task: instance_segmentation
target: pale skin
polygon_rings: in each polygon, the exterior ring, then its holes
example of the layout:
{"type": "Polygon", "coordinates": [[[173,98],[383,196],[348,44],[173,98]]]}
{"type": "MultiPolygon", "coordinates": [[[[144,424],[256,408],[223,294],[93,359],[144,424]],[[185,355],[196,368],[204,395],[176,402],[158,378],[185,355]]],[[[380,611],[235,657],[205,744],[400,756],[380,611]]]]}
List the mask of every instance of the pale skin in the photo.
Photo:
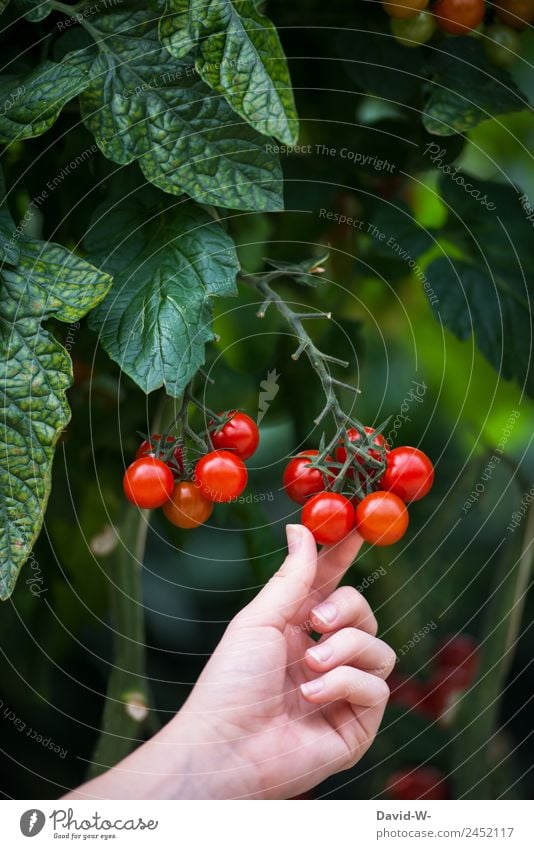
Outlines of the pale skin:
{"type": "Polygon", "coordinates": [[[311,534],[303,525],[288,525],[288,554],[281,567],[252,602],[233,619],[182,709],[159,733],[112,769],[68,794],[65,799],[286,799],[305,792],[329,776],[356,764],[371,746],[380,725],[389,694],[385,680],[395,665],[395,654],[388,645],[376,637],[377,622],[366,600],[352,587],[337,585],[361,548],[362,540],[355,531],[338,545],[321,548],[320,553],[311,534]],[[309,631],[321,633],[319,643],[313,640],[309,631]]]}

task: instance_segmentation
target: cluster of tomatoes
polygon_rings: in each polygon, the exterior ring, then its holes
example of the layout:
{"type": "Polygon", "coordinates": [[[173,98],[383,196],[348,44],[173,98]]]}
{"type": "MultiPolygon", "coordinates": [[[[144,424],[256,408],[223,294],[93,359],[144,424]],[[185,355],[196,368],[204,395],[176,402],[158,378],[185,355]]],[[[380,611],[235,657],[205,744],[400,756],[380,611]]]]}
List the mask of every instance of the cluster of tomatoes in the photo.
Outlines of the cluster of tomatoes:
{"type": "Polygon", "coordinates": [[[161,507],[166,518],[177,527],[189,529],[199,526],[208,520],[216,503],[230,502],[242,494],[247,485],[248,473],[244,461],[252,456],[259,444],[259,433],[256,423],[246,414],[235,410],[221,415],[222,425],[210,423],[209,434],[213,449],[202,456],[192,469],[188,469],[185,460],[183,441],[172,436],[155,434],[144,440],[137,450],[135,461],[126,469],[123,481],[124,492],[129,501],[141,508],[152,509],[161,507]]]}
{"type": "Polygon", "coordinates": [[[440,645],[434,659],[434,669],[428,680],[423,682],[413,677],[407,677],[393,672],[388,680],[391,693],[390,702],[414,711],[430,719],[439,721],[445,725],[449,723],[458,700],[473,682],[478,668],[478,647],[476,641],[467,634],[460,634],[446,640],[440,645]]]}
{"type": "Polygon", "coordinates": [[[485,36],[484,40],[485,48],[489,58],[496,66],[504,68],[509,67],[521,53],[521,44],[516,31],[525,28],[534,21],[534,0],[500,0],[490,6],[485,0],[436,0],[429,10],[429,0],[383,0],[382,5],[391,19],[390,24],[392,33],[396,40],[405,46],[414,47],[429,42],[437,30],[454,35],[465,35],[475,30],[485,36]]]}
{"type": "Polygon", "coordinates": [[[301,521],[313,534],[317,542],[325,545],[339,542],[355,527],[365,541],[382,546],[396,543],[405,533],[410,522],[406,504],[421,499],[427,495],[433,484],[434,470],[430,459],[419,449],[405,446],[390,450],[383,435],[366,426],[363,433],[352,427],[336,448],[336,461],[330,456],[323,457],[322,467],[318,466],[319,452],[315,450],[304,451],[291,459],[284,472],[283,481],[286,494],[297,503],[303,505],[301,521]],[[338,469],[345,469],[345,478],[341,482],[348,495],[332,490],[337,483],[338,469]],[[360,452],[352,450],[352,459],[347,464],[348,444],[363,446],[360,452]],[[362,496],[364,483],[375,490],[362,496]],[[366,442],[371,444],[366,451],[362,449],[366,442]],[[351,495],[351,488],[358,492],[351,495]]]}

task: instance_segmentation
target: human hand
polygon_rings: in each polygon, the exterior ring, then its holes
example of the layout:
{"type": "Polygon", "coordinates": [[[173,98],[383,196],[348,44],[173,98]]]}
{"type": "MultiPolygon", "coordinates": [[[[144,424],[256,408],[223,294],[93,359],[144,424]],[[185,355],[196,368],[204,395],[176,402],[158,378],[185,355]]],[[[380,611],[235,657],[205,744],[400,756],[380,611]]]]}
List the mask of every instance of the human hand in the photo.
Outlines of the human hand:
{"type": "MultiPolygon", "coordinates": [[[[390,690],[385,682],[396,661],[392,649],[376,637],[377,622],[366,600],[351,586],[335,588],[363,544],[355,531],[340,544],[323,548],[318,555],[313,535],[302,525],[290,525],[287,529],[289,552],[282,566],[252,602],[233,619],[181,711],[161,732],[111,772],[128,771],[126,797],[157,798],[288,798],[308,790],[332,774],[355,764],[369,748],[378,730],[390,690]],[[311,630],[323,635],[317,643],[309,636],[311,630]]],[[[108,773],[108,788],[101,787],[108,797],[113,794],[108,773]]]]}

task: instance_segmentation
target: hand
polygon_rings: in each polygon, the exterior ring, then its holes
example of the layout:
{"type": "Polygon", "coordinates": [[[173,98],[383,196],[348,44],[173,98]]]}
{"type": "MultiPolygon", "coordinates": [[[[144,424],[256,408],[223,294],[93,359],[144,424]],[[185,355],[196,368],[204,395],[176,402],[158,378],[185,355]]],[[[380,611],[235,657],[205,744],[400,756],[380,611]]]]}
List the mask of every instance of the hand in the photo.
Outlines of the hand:
{"type": "MultiPolygon", "coordinates": [[[[161,732],[111,772],[121,771],[125,778],[122,798],[289,798],[310,789],[335,772],[351,767],[364,755],[378,731],[389,693],[385,680],[396,662],[393,650],[376,637],[377,623],[367,602],[352,586],[335,589],[363,543],[355,531],[340,544],[323,548],[319,555],[312,534],[302,525],[287,526],[289,553],[283,564],[256,598],[233,619],[183,708],[161,732]],[[309,636],[312,630],[322,635],[317,643],[309,636]]],[[[113,794],[113,777],[96,779],[107,797],[113,794]]],[[[95,781],[85,785],[85,797],[95,781]]]]}

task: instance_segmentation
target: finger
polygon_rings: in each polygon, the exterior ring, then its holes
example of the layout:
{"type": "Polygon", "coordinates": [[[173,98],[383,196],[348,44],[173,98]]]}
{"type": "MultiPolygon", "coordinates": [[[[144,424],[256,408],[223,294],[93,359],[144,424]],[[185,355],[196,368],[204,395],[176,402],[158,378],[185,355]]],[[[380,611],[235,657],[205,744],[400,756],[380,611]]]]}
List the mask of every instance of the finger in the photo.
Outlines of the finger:
{"type": "Polygon", "coordinates": [[[383,679],[364,671],[348,666],[340,666],[319,677],[300,685],[301,693],[307,700],[316,704],[324,704],[339,701],[346,701],[352,704],[367,708],[385,705],[389,696],[389,688],[383,679]]]}
{"type": "Polygon", "coordinates": [[[317,548],[312,533],[303,525],[286,525],[286,532],[288,543],[288,554],[279,570],[275,573],[254,600],[238,614],[234,621],[240,625],[273,625],[282,629],[292,620],[308,596],[316,574],[317,562],[317,548]]]}
{"type": "Polygon", "coordinates": [[[314,583],[314,590],[320,593],[323,598],[333,592],[356,557],[364,541],[355,529],[340,542],[334,545],[324,546],[319,553],[317,573],[314,583]]]}
{"type": "Polygon", "coordinates": [[[314,606],[309,617],[310,625],[312,629],[322,634],[330,633],[345,627],[352,627],[357,628],[375,636],[378,629],[378,623],[366,599],[354,587],[344,586],[336,590],[326,599],[318,605],[314,606]]]}
{"type": "Polygon", "coordinates": [[[309,668],[316,672],[323,673],[342,665],[353,665],[384,679],[388,677],[396,663],[396,656],[393,650],[384,642],[363,631],[353,628],[344,628],[306,651],[305,660],[309,668]]]}

